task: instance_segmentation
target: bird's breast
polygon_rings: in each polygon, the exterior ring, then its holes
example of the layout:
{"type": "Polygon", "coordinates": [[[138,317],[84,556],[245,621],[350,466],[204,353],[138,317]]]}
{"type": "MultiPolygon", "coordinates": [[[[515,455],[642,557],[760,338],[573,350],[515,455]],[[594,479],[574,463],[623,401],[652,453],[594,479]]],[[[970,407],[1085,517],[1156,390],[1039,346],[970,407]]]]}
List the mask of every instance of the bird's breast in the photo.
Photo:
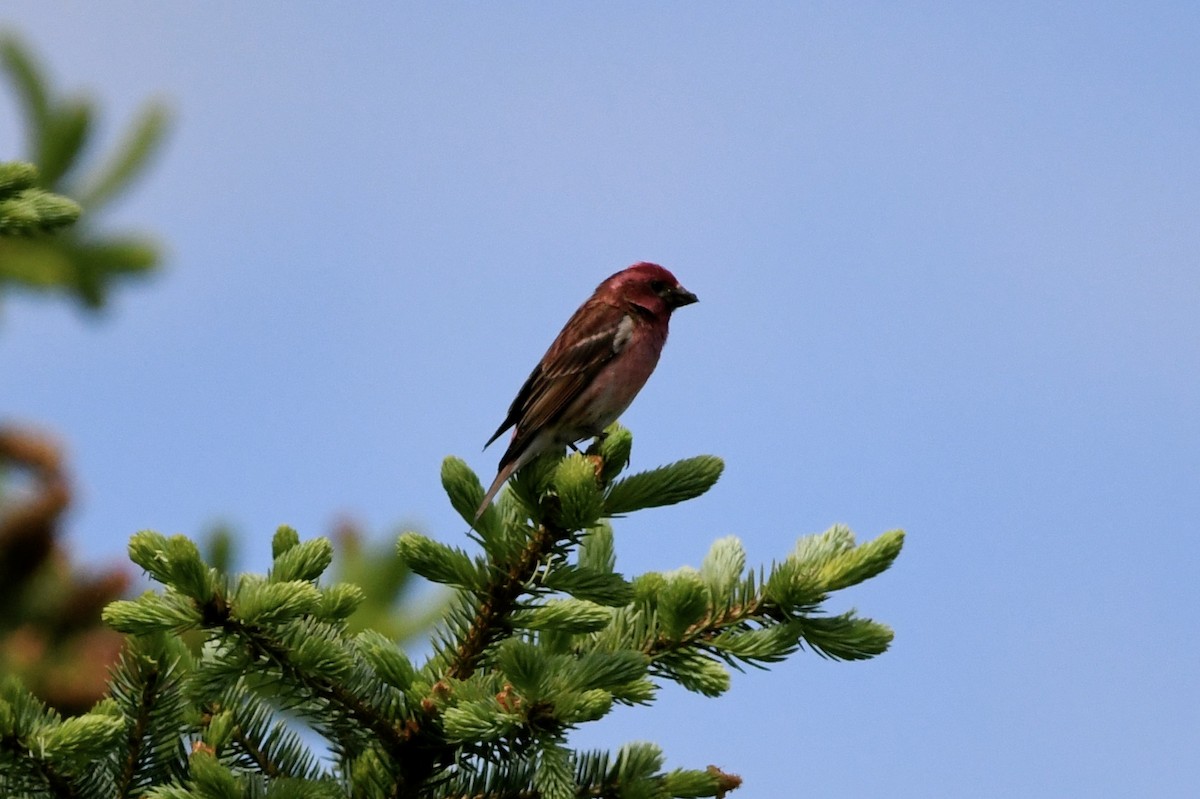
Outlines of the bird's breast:
{"type": "Polygon", "coordinates": [[[614,421],[627,409],[646,382],[656,366],[666,335],[659,335],[656,329],[627,316],[622,321],[614,341],[615,356],[605,365],[563,415],[563,420],[570,420],[572,429],[563,432],[575,441],[597,434],[614,421]],[[624,341],[623,346],[617,349],[617,341],[624,341]]]}

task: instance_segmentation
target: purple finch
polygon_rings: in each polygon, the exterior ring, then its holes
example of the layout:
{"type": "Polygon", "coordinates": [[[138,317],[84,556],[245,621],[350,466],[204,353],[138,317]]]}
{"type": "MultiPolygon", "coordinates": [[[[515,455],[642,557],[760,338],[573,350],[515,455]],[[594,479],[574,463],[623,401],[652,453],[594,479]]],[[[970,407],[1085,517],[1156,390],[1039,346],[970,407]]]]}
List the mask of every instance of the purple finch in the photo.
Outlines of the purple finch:
{"type": "Polygon", "coordinates": [[[516,471],[543,452],[599,435],[625,411],[655,368],[668,335],[669,318],[675,309],[698,301],[696,296],[682,287],[668,269],[642,261],[607,278],[569,320],[515,397],[502,424],[488,441],[485,448],[512,426],[514,436],[499,463],[499,471],[476,513],[478,520],[503,483],[516,471]]]}

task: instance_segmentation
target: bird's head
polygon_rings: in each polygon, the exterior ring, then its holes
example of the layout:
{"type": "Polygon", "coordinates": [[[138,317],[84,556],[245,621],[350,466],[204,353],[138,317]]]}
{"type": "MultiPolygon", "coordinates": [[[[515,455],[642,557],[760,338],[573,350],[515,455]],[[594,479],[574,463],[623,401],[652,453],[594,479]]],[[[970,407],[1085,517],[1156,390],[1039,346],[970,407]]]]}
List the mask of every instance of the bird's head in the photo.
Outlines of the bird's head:
{"type": "Polygon", "coordinates": [[[634,305],[654,315],[669,314],[675,309],[698,301],[696,295],[683,288],[671,272],[659,265],[641,261],[609,277],[601,286],[601,290],[606,289],[622,301],[634,305]]]}

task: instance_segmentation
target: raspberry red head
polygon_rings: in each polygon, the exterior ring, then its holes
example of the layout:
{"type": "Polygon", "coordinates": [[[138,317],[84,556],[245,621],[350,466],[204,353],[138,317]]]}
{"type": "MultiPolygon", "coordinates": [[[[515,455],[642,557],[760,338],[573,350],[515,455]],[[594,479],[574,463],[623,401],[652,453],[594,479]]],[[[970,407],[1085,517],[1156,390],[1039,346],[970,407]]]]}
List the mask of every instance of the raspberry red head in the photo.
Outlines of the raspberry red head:
{"type": "Polygon", "coordinates": [[[676,308],[699,301],[695,295],[683,288],[671,272],[659,265],[646,262],[640,262],[611,276],[597,288],[597,294],[603,292],[622,297],[625,302],[636,305],[646,311],[653,313],[669,313],[676,308]]]}

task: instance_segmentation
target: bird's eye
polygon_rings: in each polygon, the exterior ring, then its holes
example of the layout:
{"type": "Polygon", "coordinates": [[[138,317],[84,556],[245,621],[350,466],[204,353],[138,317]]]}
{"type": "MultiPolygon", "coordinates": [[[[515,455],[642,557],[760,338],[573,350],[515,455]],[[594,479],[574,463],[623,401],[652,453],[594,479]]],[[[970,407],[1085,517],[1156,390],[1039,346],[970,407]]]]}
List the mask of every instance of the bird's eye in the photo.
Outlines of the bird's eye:
{"type": "Polygon", "coordinates": [[[661,280],[652,280],[650,283],[650,288],[656,293],[661,294],[667,289],[667,285],[665,281],[661,280]]]}

